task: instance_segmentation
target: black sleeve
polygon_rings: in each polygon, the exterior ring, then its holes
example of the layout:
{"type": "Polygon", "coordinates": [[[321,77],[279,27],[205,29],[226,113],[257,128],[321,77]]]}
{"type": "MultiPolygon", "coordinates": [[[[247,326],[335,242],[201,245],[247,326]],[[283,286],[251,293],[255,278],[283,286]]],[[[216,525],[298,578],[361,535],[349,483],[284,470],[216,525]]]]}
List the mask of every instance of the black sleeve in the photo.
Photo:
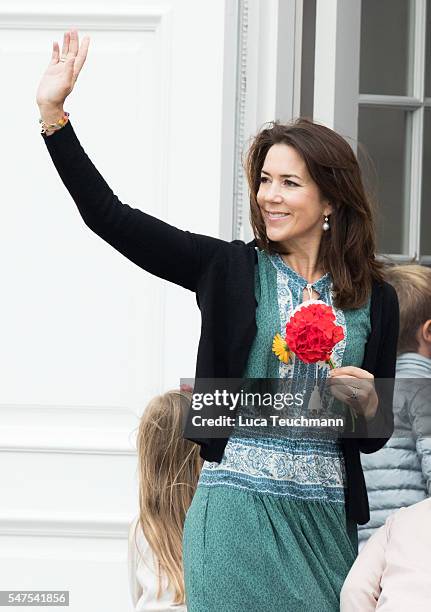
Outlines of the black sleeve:
{"type": "Polygon", "coordinates": [[[383,325],[377,357],[376,368],[374,373],[376,390],[379,398],[379,404],[375,416],[367,422],[362,416],[360,426],[366,433],[366,437],[358,439],[359,450],[364,453],[371,453],[381,449],[391,436],[394,428],[393,407],[393,399],[396,367],[397,349],[399,330],[399,306],[397,294],[393,286],[385,282],[385,296],[382,307],[382,321],[383,325]]]}
{"type": "Polygon", "coordinates": [[[195,292],[201,274],[216,251],[230,243],[218,239],[181,230],[150,215],[121,202],[92,163],[80,143],[69,120],[65,126],[50,136],[42,135],[49,153],[60,177],[74,201],[85,224],[94,232],[135,264],[152,274],[195,292]]]}

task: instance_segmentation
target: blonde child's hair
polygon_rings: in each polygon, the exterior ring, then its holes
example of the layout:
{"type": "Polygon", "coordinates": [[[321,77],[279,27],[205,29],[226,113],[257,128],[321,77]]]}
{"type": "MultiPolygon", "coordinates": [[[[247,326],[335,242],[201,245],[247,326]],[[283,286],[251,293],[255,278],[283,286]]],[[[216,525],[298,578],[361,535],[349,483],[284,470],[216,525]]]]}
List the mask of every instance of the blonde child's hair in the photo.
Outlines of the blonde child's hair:
{"type": "Polygon", "coordinates": [[[184,411],[188,410],[191,402],[191,392],[179,390],[171,390],[161,395],[153,398],[147,406],[141,418],[137,439],[139,482],[139,500],[140,512],[138,521],[157,562],[158,572],[158,584],[157,599],[162,595],[162,572],[167,576],[169,586],[175,593],[175,604],[185,604],[185,598],[182,555],[182,543],[184,520],[194,494],[203,462],[199,455],[200,446],[183,438],[182,431],[184,411]]]}
{"type": "Polygon", "coordinates": [[[418,327],[431,318],[431,268],[415,264],[407,264],[405,265],[396,265],[388,267],[385,273],[385,278],[395,289],[398,296],[400,311],[400,330],[398,344],[398,354],[409,352],[417,352],[419,347],[417,337],[418,327]]]}

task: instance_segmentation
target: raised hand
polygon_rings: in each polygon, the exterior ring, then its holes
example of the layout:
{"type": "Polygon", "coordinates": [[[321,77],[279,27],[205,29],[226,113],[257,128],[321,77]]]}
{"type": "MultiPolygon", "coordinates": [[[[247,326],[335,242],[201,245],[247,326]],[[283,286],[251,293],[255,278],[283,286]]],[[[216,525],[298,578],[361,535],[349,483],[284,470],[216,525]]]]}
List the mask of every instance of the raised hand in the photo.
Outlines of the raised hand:
{"type": "Polygon", "coordinates": [[[77,30],[73,30],[64,33],[63,43],[61,57],[58,43],[54,41],[51,60],[39,84],[36,96],[36,100],[41,112],[42,117],[49,122],[56,116],[57,120],[62,112],[64,100],[71,92],[82,68],[85,62],[90,41],[90,37],[85,36],[80,44],[77,30]]]}

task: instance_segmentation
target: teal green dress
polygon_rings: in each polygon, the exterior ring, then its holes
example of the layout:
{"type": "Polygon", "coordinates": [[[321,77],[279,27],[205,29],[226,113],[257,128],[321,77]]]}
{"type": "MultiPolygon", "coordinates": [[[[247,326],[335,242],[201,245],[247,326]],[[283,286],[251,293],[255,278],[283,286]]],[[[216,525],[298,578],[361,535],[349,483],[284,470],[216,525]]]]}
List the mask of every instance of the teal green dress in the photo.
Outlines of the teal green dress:
{"type": "MultiPolygon", "coordinates": [[[[357,525],[345,516],[346,472],[340,442],[336,436],[303,433],[299,427],[280,434],[273,428],[266,433],[236,426],[226,445],[221,463],[205,461],[194,498],[186,516],[183,540],[184,571],[188,612],[339,612],[339,591],[357,554],[357,525]]],[[[327,376],[328,367],[304,363],[295,357],[286,364],[276,358],[272,350],[272,340],[276,332],[282,333],[292,312],[302,301],[307,281],[288,266],[280,256],[258,251],[255,282],[257,332],[249,355],[244,378],[289,378],[299,382],[307,393],[327,376]]],[[[361,366],[366,342],[370,333],[369,301],[362,308],[343,311],[334,307],[337,324],[344,328],[344,339],[335,346],[333,357],[336,367],[351,365],[361,366]]],[[[322,301],[333,306],[331,276],[326,274],[312,285],[322,301]]]]}

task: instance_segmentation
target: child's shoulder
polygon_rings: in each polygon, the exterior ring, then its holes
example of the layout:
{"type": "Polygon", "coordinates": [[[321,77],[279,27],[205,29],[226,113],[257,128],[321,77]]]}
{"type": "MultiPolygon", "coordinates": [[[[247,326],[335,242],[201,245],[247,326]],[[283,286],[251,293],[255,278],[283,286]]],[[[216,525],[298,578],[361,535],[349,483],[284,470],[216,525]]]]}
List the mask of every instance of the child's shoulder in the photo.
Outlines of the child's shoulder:
{"type": "Polygon", "coordinates": [[[397,521],[409,521],[425,519],[428,524],[431,518],[431,498],[427,498],[409,506],[404,506],[402,507],[394,513],[394,520],[397,519],[397,521]]]}
{"type": "Polygon", "coordinates": [[[150,547],[146,539],[141,526],[138,515],[134,518],[129,527],[129,534],[128,538],[129,542],[129,552],[138,552],[137,559],[146,557],[151,553],[150,547]]]}
{"type": "Polygon", "coordinates": [[[431,497],[409,506],[403,506],[391,514],[387,519],[385,524],[388,535],[397,539],[404,538],[405,545],[411,540],[419,538],[423,543],[427,541],[427,545],[431,544],[431,537],[428,533],[427,525],[429,525],[431,517],[431,497]]]}

